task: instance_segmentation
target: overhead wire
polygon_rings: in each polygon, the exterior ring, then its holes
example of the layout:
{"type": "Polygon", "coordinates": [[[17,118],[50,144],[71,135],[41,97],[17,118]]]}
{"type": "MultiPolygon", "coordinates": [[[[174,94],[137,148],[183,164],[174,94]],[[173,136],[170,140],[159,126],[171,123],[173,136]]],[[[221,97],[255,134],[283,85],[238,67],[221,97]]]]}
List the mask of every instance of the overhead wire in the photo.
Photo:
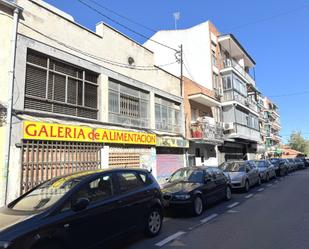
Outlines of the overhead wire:
{"type": "Polygon", "coordinates": [[[105,10],[113,14],[130,22],[147,30],[153,32],[157,32],[157,30],[155,30],[140,23],[125,16],[105,6],[101,3],[96,2],[98,1],[91,0],[87,0],[89,1],[100,7],[105,10]]]}
{"type": "Polygon", "coordinates": [[[255,24],[256,24],[278,18],[282,16],[284,16],[292,13],[309,7],[308,3],[307,5],[303,5],[288,11],[283,12],[267,17],[261,18],[253,21],[247,22],[249,23],[240,24],[240,25],[229,28],[226,30],[234,30],[238,29],[255,24]]]}
{"type": "Polygon", "coordinates": [[[22,25],[35,32],[65,47],[71,49],[71,50],[82,54],[102,62],[105,63],[119,67],[128,68],[128,69],[137,70],[145,70],[147,71],[158,70],[158,68],[163,67],[177,63],[177,61],[175,61],[165,64],[161,65],[147,66],[136,65],[132,66],[124,63],[114,61],[101,57],[93,55],[84,51],[71,46],[62,42],[43,33],[42,32],[35,29],[24,23],[21,23],[22,25]]]}
{"type": "Polygon", "coordinates": [[[309,90],[305,91],[299,92],[290,93],[286,94],[276,95],[268,96],[271,98],[286,97],[296,96],[301,95],[305,95],[309,94],[309,90]]]}
{"type": "Polygon", "coordinates": [[[153,39],[152,38],[145,35],[127,26],[112,18],[98,10],[89,4],[87,3],[83,0],[76,0],[93,11],[105,18],[114,23],[131,32],[141,37],[164,47],[172,50],[176,52],[178,51],[178,50],[167,45],[157,41],[153,39]]]}

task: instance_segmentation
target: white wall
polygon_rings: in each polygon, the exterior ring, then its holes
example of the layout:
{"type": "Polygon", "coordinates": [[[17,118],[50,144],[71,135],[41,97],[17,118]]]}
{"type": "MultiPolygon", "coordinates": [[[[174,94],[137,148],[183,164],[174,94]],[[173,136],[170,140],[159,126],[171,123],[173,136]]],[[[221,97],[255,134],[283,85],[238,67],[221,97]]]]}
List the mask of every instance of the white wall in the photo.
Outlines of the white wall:
{"type": "MultiPolygon", "coordinates": [[[[210,40],[209,21],[208,21],[191,28],[182,30],[176,30],[160,31],[155,34],[151,39],[168,45],[173,48],[178,49],[181,44],[183,45],[184,57],[184,63],[187,67],[184,67],[184,75],[199,84],[210,89],[213,89],[212,80],[211,53],[210,46],[211,42],[210,40]]],[[[175,52],[149,40],[143,45],[146,47],[153,51],[154,51],[155,61],[156,64],[160,65],[172,62],[175,58],[175,52]]],[[[180,68],[179,64],[174,64],[169,66],[164,67],[164,69],[180,77],[180,68]]]]}

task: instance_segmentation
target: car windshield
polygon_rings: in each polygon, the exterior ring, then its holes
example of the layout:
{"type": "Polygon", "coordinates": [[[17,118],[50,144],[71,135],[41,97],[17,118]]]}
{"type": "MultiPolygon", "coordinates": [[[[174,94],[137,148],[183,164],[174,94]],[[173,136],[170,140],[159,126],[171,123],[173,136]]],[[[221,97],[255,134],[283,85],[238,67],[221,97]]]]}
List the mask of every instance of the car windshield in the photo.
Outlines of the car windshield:
{"type": "Polygon", "coordinates": [[[225,172],[244,172],[245,170],[245,164],[241,162],[226,162],[222,164],[218,167],[225,172]]]}
{"type": "Polygon", "coordinates": [[[203,172],[202,170],[190,169],[180,169],[173,174],[170,179],[169,182],[184,181],[196,183],[201,183],[203,180],[203,172]]]}
{"type": "Polygon", "coordinates": [[[44,183],[30,192],[17,202],[13,205],[9,206],[11,209],[19,211],[38,211],[46,209],[53,205],[64,196],[64,195],[78,184],[86,174],[85,173],[77,174],[61,178],[56,178],[48,181],[44,183]]]}
{"type": "Polygon", "coordinates": [[[255,165],[260,168],[261,167],[267,167],[267,165],[265,161],[255,161],[255,165]]]}

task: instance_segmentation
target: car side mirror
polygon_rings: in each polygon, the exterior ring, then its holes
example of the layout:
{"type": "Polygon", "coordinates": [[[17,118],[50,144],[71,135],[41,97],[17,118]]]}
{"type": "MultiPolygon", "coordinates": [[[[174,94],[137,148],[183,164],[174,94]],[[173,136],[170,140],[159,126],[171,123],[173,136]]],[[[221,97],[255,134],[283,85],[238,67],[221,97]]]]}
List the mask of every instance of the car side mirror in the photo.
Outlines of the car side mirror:
{"type": "Polygon", "coordinates": [[[212,178],[208,176],[207,175],[204,179],[204,183],[207,183],[212,181],[212,178]]]}
{"type": "Polygon", "coordinates": [[[77,212],[86,209],[90,202],[91,201],[87,198],[81,197],[83,198],[79,198],[72,206],[73,211],[77,212]]]}
{"type": "Polygon", "coordinates": [[[170,178],[168,177],[164,179],[167,181],[165,182],[169,182],[170,178]]]}

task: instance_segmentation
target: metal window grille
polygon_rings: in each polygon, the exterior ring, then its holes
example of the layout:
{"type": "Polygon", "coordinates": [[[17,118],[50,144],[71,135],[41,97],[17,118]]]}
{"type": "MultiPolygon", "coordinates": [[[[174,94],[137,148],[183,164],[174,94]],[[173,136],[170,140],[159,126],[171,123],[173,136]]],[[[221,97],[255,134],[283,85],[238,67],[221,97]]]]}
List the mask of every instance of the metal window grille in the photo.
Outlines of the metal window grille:
{"type": "Polygon", "coordinates": [[[94,170],[100,168],[101,160],[101,152],[102,144],[94,143],[61,142],[47,141],[24,140],[22,144],[22,165],[21,188],[21,193],[23,193],[35,186],[49,179],[75,172],[87,170],[94,170]]]}
{"type": "Polygon", "coordinates": [[[25,108],[29,109],[62,114],[81,117],[93,119],[97,119],[98,107],[98,89],[97,81],[98,75],[93,73],[62,62],[32,50],[28,50],[27,57],[26,72],[25,95],[25,108]]]}
{"type": "Polygon", "coordinates": [[[147,128],[149,125],[149,93],[134,88],[123,84],[112,79],[109,79],[109,121],[115,123],[131,125],[132,126],[143,127],[147,128]]]}
{"type": "Polygon", "coordinates": [[[181,127],[180,112],[180,105],[168,100],[160,98],[161,97],[156,97],[155,100],[155,111],[156,129],[165,131],[176,132],[180,132],[181,127]]]}
{"type": "Polygon", "coordinates": [[[140,166],[140,154],[136,153],[110,153],[109,156],[109,167],[113,168],[114,167],[115,167],[120,168],[118,167],[125,168],[139,168],[140,166]]]}

